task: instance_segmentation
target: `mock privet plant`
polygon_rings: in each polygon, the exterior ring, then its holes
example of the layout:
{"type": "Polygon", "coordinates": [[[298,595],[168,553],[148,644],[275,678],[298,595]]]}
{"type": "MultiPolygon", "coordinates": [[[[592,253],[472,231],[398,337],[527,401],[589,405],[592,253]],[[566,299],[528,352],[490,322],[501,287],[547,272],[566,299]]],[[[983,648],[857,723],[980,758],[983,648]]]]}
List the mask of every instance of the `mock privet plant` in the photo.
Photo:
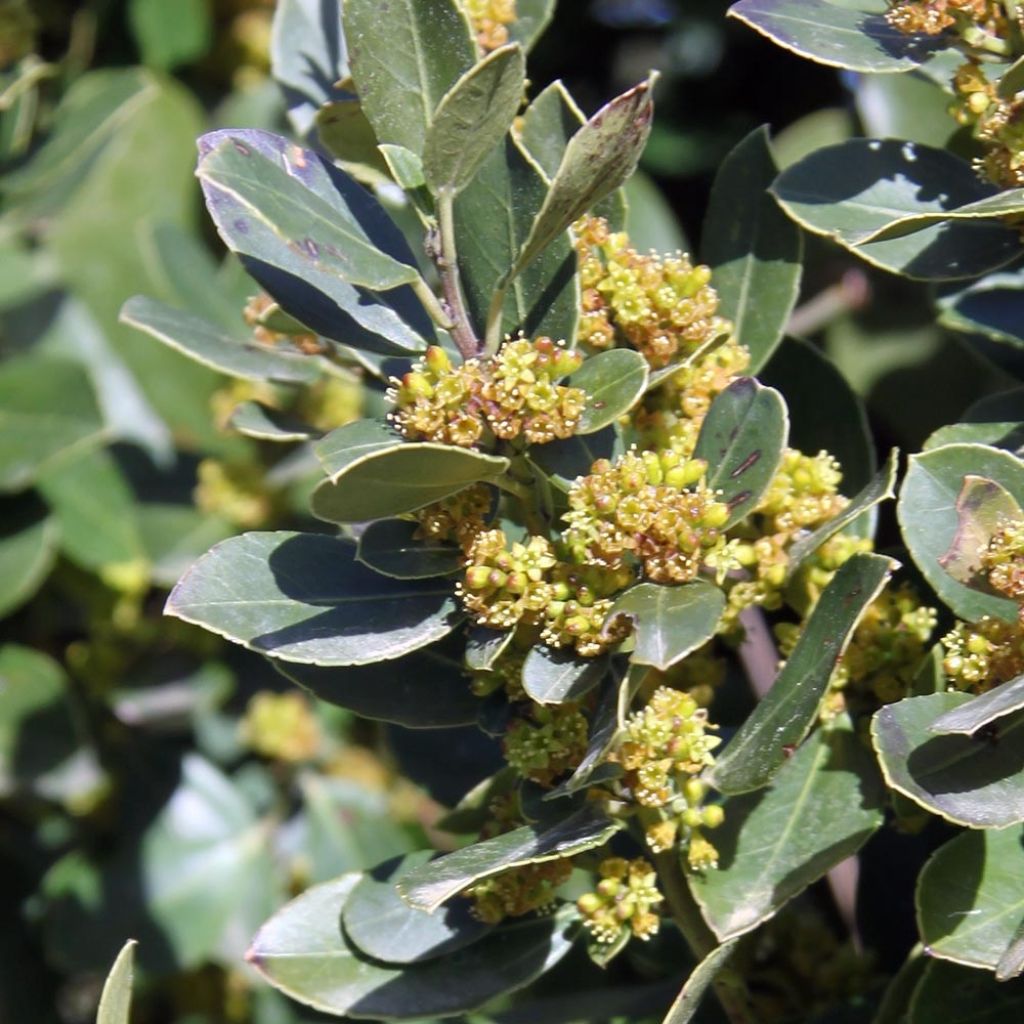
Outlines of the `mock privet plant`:
{"type": "MultiPolygon", "coordinates": [[[[542,25],[544,7],[415,0],[390,6],[345,0],[344,47],[330,96],[293,81],[295,129],[317,132],[322,151],[262,130],[221,130],[202,137],[197,171],[215,226],[260,287],[246,311],[253,338],[243,345],[191,311],[133,298],[123,319],[201,360],[281,382],[339,367],[363,373],[379,413],[327,432],[252,395],[231,420],[252,437],[310,445],[324,472],[310,499],[322,532],[250,532],[217,545],[174,588],[167,611],[261,653],[298,685],[362,714],[421,728],[474,724],[499,741],[506,767],[472,789],[440,825],[459,845],[435,858],[429,849],[312,887],[273,916],[256,936],[248,958],[275,987],[320,1011],[377,1020],[459,1015],[533,982],[581,945],[597,968],[667,932],[683,937],[694,965],[667,1020],[691,1020],[709,986],[730,1021],[757,1021],[769,1008],[740,965],[786,903],[858,850],[882,824],[890,801],[907,828],[922,809],[969,828],[929,861],[918,887],[921,935],[930,955],[1014,978],[1022,966],[1013,863],[1020,859],[1019,726],[1020,462],[969,430],[915,458],[901,493],[905,542],[926,580],[962,619],[934,648],[937,612],[870,540],[876,505],[894,495],[896,454],[854,494],[842,493],[843,468],[830,453],[790,447],[786,401],[753,377],[781,340],[798,292],[802,236],[766,193],[777,173],[765,131],[750,135],[720,168],[705,227],[706,265],[681,254],[640,253],[630,242],[621,187],[637,164],[651,123],[653,79],[639,84],[585,119],[559,82],[534,95],[526,80],[525,54],[542,25]],[[717,698],[738,669],[765,693],[723,747],[717,698]],[[421,223],[422,258],[367,187],[401,192],[421,223]],[[980,857],[990,867],[969,896],[950,883],[980,857]],[[769,230],[775,247],[766,259],[758,236],[769,230]]],[[[937,197],[906,194],[907,215],[887,223],[841,217],[806,186],[850,154],[812,153],[773,184],[780,207],[812,232],[843,222],[837,241],[885,269],[931,279],[971,278],[1019,255],[1013,192],[999,193],[954,156],[903,143],[851,141],[877,175],[951,172],[954,182],[937,197]]],[[[916,953],[881,1010],[919,1022],[963,979],[916,953]]],[[[934,45],[903,33],[917,26],[902,3],[889,16],[862,15],[865,61],[907,70],[934,45]]],[[[770,35],[785,4],[749,0],[736,11],[770,35]]],[[[806,23],[846,30],[849,9],[821,2],[806,23]]],[[[803,52],[829,33],[784,41],[803,52]]]]}

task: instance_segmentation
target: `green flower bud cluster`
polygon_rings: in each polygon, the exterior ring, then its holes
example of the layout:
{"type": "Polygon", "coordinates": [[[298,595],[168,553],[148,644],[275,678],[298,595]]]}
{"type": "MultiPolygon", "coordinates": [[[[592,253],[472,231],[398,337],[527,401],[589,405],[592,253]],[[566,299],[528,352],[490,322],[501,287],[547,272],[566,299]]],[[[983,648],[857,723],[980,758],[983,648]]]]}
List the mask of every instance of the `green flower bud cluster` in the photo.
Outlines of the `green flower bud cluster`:
{"type": "Polygon", "coordinates": [[[1024,521],[1005,522],[994,532],[981,556],[981,568],[988,573],[988,582],[996,590],[1020,604],[1022,617],[1024,617],[1024,521]]]}
{"type": "Polygon", "coordinates": [[[946,651],[943,667],[951,683],[957,689],[981,693],[1024,673],[1024,625],[985,616],[975,623],[959,622],[941,641],[946,651]]]}
{"type": "Polygon", "coordinates": [[[731,333],[732,324],[717,315],[718,295],[710,285],[711,269],[702,265],[695,267],[681,252],[673,256],[642,255],[630,247],[626,233],[609,233],[607,222],[601,218],[585,218],[574,225],[583,293],[583,311],[578,332],[579,341],[595,349],[612,348],[618,335],[643,354],[653,367],[663,367],[679,355],[689,354],[714,337],[731,333]]]}
{"type": "Polygon", "coordinates": [[[550,909],[556,901],[557,890],[568,881],[572,871],[570,859],[559,859],[517,867],[482,881],[467,891],[474,902],[473,914],[484,923],[497,924],[509,917],[518,917],[533,912],[543,912],[550,909]]]}
{"type": "Polygon", "coordinates": [[[506,760],[521,776],[545,787],[551,786],[555,780],[577,766],[587,751],[589,726],[586,718],[575,704],[550,705],[531,704],[527,713],[511,722],[504,737],[503,749],[506,760]]]}
{"type": "Polygon", "coordinates": [[[784,453],[780,466],[756,511],[767,520],[764,533],[790,534],[801,529],[812,529],[833,518],[843,510],[848,500],[837,492],[843,476],[838,461],[825,450],[811,456],[794,449],[787,449],[784,453]]]}
{"type": "Polygon", "coordinates": [[[488,440],[488,434],[507,441],[522,436],[530,443],[541,444],[572,436],[587,399],[583,390],[555,383],[580,367],[583,357],[548,338],[541,337],[532,342],[523,338],[507,340],[494,358],[471,359],[456,367],[441,347],[429,347],[423,362],[399,380],[394,378],[388,396],[395,405],[390,420],[408,439],[471,447],[488,440]]]}
{"type": "Polygon", "coordinates": [[[485,526],[485,520],[491,511],[492,501],[490,487],[479,482],[449,497],[411,513],[418,524],[414,537],[440,543],[455,542],[465,551],[469,550],[485,526]]]}
{"type": "Polygon", "coordinates": [[[664,898],[657,886],[657,875],[652,865],[641,857],[630,861],[619,857],[604,859],[599,866],[600,879],[594,892],[586,893],[578,899],[577,906],[584,919],[584,925],[598,943],[605,944],[616,943],[626,931],[645,942],[659,931],[660,919],[655,910],[664,898]]]}
{"type": "Polygon", "coordinates": [[[516,0],[464,0],[479,45],[485,54],[509,43],[509,34],[507,26],[515,22],[517,17],[516,0]]]}
{"type": "Polygon", "coordinates": [[[687,460],[670,450],[661,453],[630,451],[613,463],[603,459],[594,463],[591,475],[577,480],[569,492],[570,511],[564,516],[568,526],[563,538],[574,560],[616,569],[633,560],[639,562],[646,577],[656,583],[683,583],[695,578],[709,555],[724,548],[722,529],[728,518],[728,508],[702,483],[707,465],[700,460],[687,460]]]}

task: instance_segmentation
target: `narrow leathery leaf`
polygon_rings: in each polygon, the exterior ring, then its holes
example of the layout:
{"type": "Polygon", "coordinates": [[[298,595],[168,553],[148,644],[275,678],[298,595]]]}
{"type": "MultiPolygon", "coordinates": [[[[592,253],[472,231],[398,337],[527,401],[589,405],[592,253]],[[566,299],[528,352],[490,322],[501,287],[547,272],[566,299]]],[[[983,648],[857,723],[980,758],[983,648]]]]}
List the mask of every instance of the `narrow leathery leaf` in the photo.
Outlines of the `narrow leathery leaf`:
{"type": "Polygon", "coordinates": [[[505,473],[509,466],[509,459],[436,443],[406,443],[351,462],[347,467],[319,485],[313,494],[311,507],[314,515],[329,522],[342,523],[361,522],[410,512],[452,495],[477,482],[492,482],[505,473]]]}
{"type": "Polygon", "coordinates": [[[612,769],[616,775],[621,771],[617,766],[608,764],[605,759],[615,741],[619,725],[619,699],[623,681],[616,672],[612,677],[605,680],[600,698],[591,718],[587,752],[571,776],[553,789],[544,799],[551,800],[572,795],[589,785],[607,770],[612,769]]]}
{"type": "Polygon", "coordinates": [[[466,665],[470,670],[481,671],[491,670],[496,660],[504,653],[514,636],[514,630],[498,630],[483,626],[474,626],[469,629],[467,636],[465,657],[466,665]]]}
{"type": "Polygon", "coordinates": [[[360,665],[397,658],[430,644],[451,632],[460,618],[451,585],[441,581],[396,581],[380,576],[355,561],[353,545],[334,537],[283,531],[245,534],[220,543],[194,565],[173,590],[167,603],[166,613],[202,626],[248,648],[281,660],[323,665],[360,665]]]}
{"type": "Polygon", "coordinates": [[[725,606],[725,596],[720,588],[701,580],[677,586],[664,586],[645,582],[635,585],[617,598],[608,616],[609,622],[622,615],[632,620],[635,631],[635,648],[630,659],[634,664],[647,665],[665,672],[714,636],[725,606]]]}
{"type": "Polygon", "coordinates": [[[701,428],[694,454],[708,463],[707,486],[721,493],[720,500],[729,505],[729,516],[725,528],[736,524],[755,508],[777,471],[788,438],[788,423],[785,404],[780,394],[772,388],[766,388],[751,377],[738,378],[714,399],[701,428]]]}
{"type": "Polygon", "coordinates": [[[259,344],[241,334],[233,336],[203,317],[189,311],[175,309],[157,300],[137,295],[127,301],[121,311],[121,322],[132,326],[205,366],[239,379],[288,383],[310,383],[322,374],[317,361],[298,352],[290,353],[259,344]]]}
{"type": "Polygon", "coordinates": [[[544,646],[534,646],[529,652],[523,665],[522,678],[523,687],[530,698],[541,704],[555,704],[578,700],[599,684],[608,668],[606,657],[582,658],[571,649],[557,650],[544,646]]]}
{"type": "Polygon", "coordinates": [[[1024,918],[1018,927],[1011,942],[996,965],[996,981],[1003,982],[1020,977],[1024,970],[1024,918]]]}
{"type": "Polygon", "coordinates": [[[550,189],[517,258],[513,273],[518,273],[586,211],[623,184],[636,167],[648,137],[653,114],[652,93],[654,82],[653,77],[611,101],[584,124],[570,139],[560,165],[552,180],[550,189]]]}
{"type": "MultiPolygon", "coordinates": [[[[399,262],[377,247],[342,203],[332,205],[285,169],[237,139],[226,139],[200,159],[197,174],[207,191],[226,193],[244,212],[242,216],[231,219],[216,216],[217,205],[210,207],[222,238],[233,251],[260,260],[299,276],[336,277],[352,285],[383,291],[418,280],[417,268],[399,262]]],[[[319,159],[313,152],[295,147],[293,159],[297,166],[319,159]]]]}
{"type": "Polygon", "coordinates": [[[457,0],[393,0],[385,18],[377,0],[347,0],[343,7],[343,23],[353,78],[364,110],[381,143],[399,145],[422,156],[428,128],[446,92],[477,62],[476,46],[466,14],[457,0]]]}
{"type": "Polygon", "coordinates": [[[119,953],[104,983],[97,1014],[96,1024],[129,1024],[131,1004],[134,960],[135,940],[129,940],[119,953]]]}
{"type": "Polygon", "coordinates": [[[905,1018],[906,1024],[935,1024],[940,1021],[944,1024],[1018,1024],[1024,1014],[1024,983],[1018,980],[1007,983],[997,982],[990,973],[938,960],[933,960],[927,963],[911,999],[909,1010],[905,1018]]]}
{"type": "Polygon", "coordinates": [[[516,115],[522,98],[525,75],[525,60],[522,49],[516,44],[494,50],[459,79],[441,101],[427,130],[423,154],[424,181],[436,196],[443,191],[456,193],[468,185],[488,154],[502,142],[516,115]]]}
{"type": "Polygon", "coordinates": [[[966,476],[975,475],[994,481],[1004,488],[1019,502],[1024,498],[1024,464],[1012,454],[980,444],[952,444],[911,456],[897,502],[897,515],[905,545],[927,581],[958,617],[973,622],[986,615],[1015,622],[1018,610],[1016,603],[1004,597],[991,595],[966,586],[952,577],[939,562],[950,549],[960,525],[957,505],[966,476]]]}
{"type": "Polygon", "coordinates": [[[772,190],[787,213],[807,230],[825,235],[877,266],[919,280],[951,280],[974,277],[1009,263],[1020,247],[1011,228],[991,220],[949,220],[944,214],[995,195],[995,187],[981,181],[969,164],[946,151],[914,143],[889,140],[856,139],[819,149],[781,173],[772,190]],[[942,215],[942,221],[896,238],[884,238],[884,229],[906,217],[942,215]]]}
{"type": "Polygon", "coordinates": [[[479,880],[498,874],[513,867],[572,856],[602,845],[621,827],[621,823],[609,819],[602,809],[591,805],[584,807],[569,817],[551,826],[526,826],[448,854],[407,874],[399,885],[401,895],[411,906],[431,912],[479,880]]]}
{"type": "Polygon", "coordinates": [[[1024,743],[1021,738],[1024,716],[1015,716],[992,723],[991,733],[975,736],[956,734],[935,735],[930,726],[941,716],[971,701],[968,693],[942,692],[910,698],[882,708],[872,717],[872,739],[888,785],[931,812],[951,822],[971,828],[1002,828],[1024,821],[1024,743]]]}
{"type": "Polygon", "coordinates": [[[398,579],[425,579],[456,573],[462,566],[462,553],[457,547],[416,536],[419,528],[417,523],[395,519],[372,522],[359,537],[356,558],[378,573],[398,579]]]}
{"type": "Polygon", "coordinates": [[[307,441],[317,437],[317,433],[300,421],[254,401],[247,401],[236,406],[229,418],[229,425],[243,435],[259,440],[271,441],[283,443],[307,441]]]}
{"type": "Polygon", "coordinates": [[[1019,217],[1024,211],[1024,189],[1018,188],[1002,191],[956,208],[940,212],[909,215],[898,219],[877,230],[867,241],[883,241],[914,233],[932,225],[948,221],[983,220],[1019,217]]]}
{"type": "Polygon", "coordinates": [[[883,466],[866,487],[853,497],[842,512],[816,529],[809,535],[797,541],[790,550],[787,579],[796,573],[805,560],[812,556],[825,542],[843,530],[861,516],[882,502],[895,497],[895,486],[898,467],[898,449],[893,449],[883,466]]]}
{"type": "Polygon", "coordinates": [[[712,773],[714,785],[724,793],[743,793],[763,787],[786,760],[787,752],[800,743],[812,727],[833,672],[863,613],[879,594],[898,563],[883,556],[862,553],[854,556],[841,567],[823,592],[806,623],[795,648],[765,696],[726,746],[712,773]]]}
{"type": "Polygon", "coordinates": [[[721,942],[742,935],[774,915],[788,901],[827,873],[833,866],[857,851],[882,824],[883,787],[869,750],[849,728],[818,729],[776,772],[768,789],[726,800],[724,825],[714,831],[713,842],[719,853],[719,868],[690,876],[691,888],[708,923],[721,942]]]}
{"type": "Polygon", "coordinates": [[[974,589],[980,589],[992,594],[996,593],[988,583],[987,576],[981,563],[981,557],[992,537],[1001,527],[1021,522],[1024,515],[1017,500],[998,482],[968,473],[964,478],[962,487],[956,501],[958,525],[949,549],[939,559],[940,566],[957,581],[974,589]]]}
{"type": "Polygon", "coordinates": [[[730,8],[729,15],[738,19],[783,47],[818,63],[860,72],[896,73],[909,71],[925,61],[946,44],[946,40],[906,35],[887,23],[883,11],[866,2],[859,8],[846,3],[834,3],[827,0],[741,0],[730,8]]]}
{"type": "Polygon", "coordinates": [[[338,428],[330,432],[314,445],[314,452],[328,475],[333,481],[350,466],[366,458],[399,446],[405,442],[403,437],[384,420],[361,419],[338,428]]]}
{"type": "Polygon", "coordinates": [[[800,229],[782,212],[768,190],[778,173],[766,126],[752,132],[724,159],[715,178],[702,234],[704,241],[701,260],[712,268],[714,287],[719,297],[719,312],[733,322],[736,335],[751,354],[750,373],[759,371],[781,340],[799,293],[803,244],[800,229]]]}
{"type": "Polygon", "coordinates": [[[568,385],[580,388],[586,393],[587,401],[576,430],[579,435],[592,434],[614,423],[638,403],[648,388],[649,364],[639,352],[629,349],[613,349],[592,356],[584,361],[580,369],[569,378],[568,385]]]}
{"type": "Polygon", "coordinates": [[[422,158],[416,154],[402,146],[384,144],[379,147],[394,179],[405,191],[409,192],[425,187],[426,183],[422,158]]]}
{"type": "Polygon", "coordinates": [[[942,846],[934,853],[918,876],[915,900],[920,937],[933,957],[994,971],[1016,941],[1024,924],[1024,830],[1018,827],[964,832],[942,846]]]}
{"type": "MultiPolygon", "coordinates": [[[[56,559],[59,537],[58,523],[54,517],[43,517],[27,523],[14,520],[13,515],[0,538],[0,616],[5,616],[29,600],[42,584],[52,568],[56,559]]],[[[5,517],[12,514],[5,509],[5,517]]]]}
{"type": "Polygon", "coordinates": [[[952,710],[941,715],[931,724],[930,731],[937,734],[963,734],[972,735],[1003,716],[1024,710],[1024,675],[998,686],[952,710]]]}
{"type": "Polygon", "coordinates": [[[418,965],[390,965],[367,958],[347,942],[338,922],[346,902],[362,876],[352,873],[311,888],[277,912],[258,932],[246,957],[270,984],[299,1002],[329,1014],[377,1020],[409,1020],[452,1015],[474,1010],[495,997],[521,988],[557,964],[569,950],[577,930],[568,914],[517,922],[497,930],[479,942],[445,956],[418,965]]]}
{"type": "Polygon", "coordinates": [[[430,861],[433,851],[421,851],[388,861],[362,877],[345,902],[342,913],[342,921],[346,937],[359,951],[377,960],[392,964],[411,964],[434,959],[476,942],[494,928],[472,916],[468,903],[461,902],[449,905],[443,912],[431,914],[413,908],[399,896],[396,885],[407,872],[430,861]]]}
{"type": "Polygon", "coordinates": [[[362,717],[418,729],[448,728],[473,724],[479,715],[480,699],[474,695],[458,661],[444,650],[430,647],[409,654],[396,663],[386,662],[333,668],[274,661],[274,667],[286,677],[324,701],[347,709],[362,717]]]}
{"type": "Polygon", "coordinates": [[[8,358],[0,369],[0,491],[17,491],[29,486],[47,467],[61,459],[85,452],[101,443],[105,436],[104,422],[88,376],[79,364],[68,360],[31,355],[8,358]]]}
{"type": "Polygon", "coordinates": [[[733,940],[719,946],[706,955],[689,976],[663,1020],[662,1024],[690,1024],[699,1008],[704,996],[718,974],[725,967],[737,943],[733,940]]]}

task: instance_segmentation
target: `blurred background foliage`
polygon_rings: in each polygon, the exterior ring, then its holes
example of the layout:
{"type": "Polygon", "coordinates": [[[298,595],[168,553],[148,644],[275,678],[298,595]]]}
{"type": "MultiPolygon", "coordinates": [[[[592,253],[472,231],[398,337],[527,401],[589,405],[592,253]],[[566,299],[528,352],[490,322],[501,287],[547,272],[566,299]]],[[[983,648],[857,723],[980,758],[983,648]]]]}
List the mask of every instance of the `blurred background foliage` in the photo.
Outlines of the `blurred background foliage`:
{"type": "MultiPolygon", "coordinates": [[[[138,292],[198,311],[237,332],[252,287],[204,219],[193,173],[195,136],[218,125],[286,130],[285,104],[270,74],[274,0],[0,0],[0,681],[0,1021],[75,1024],[92,1020],[103,975],[126,936],[138,937],[141,979],[133,1018],[140,1024],[282,1024],[315,1019],[253,981],[241,959],[253,931],[290,892],[421,845],[442,810],[498,764],[496,749],[474,729],[416,732],[363,721],[293,689],[256,656],[160,615],[168,586],[211,544],[239,530],[291,525],[301,517],[311,472],[303,457],[225,430],[225,415],[256,386],[226,379],[117,322],[123,300],[138,292]]],[[[534,89],[562,77],[588,112],[656,67],[662,72],[655,128],[639,174],[629,186],[630,229],[636,248],[697,249],[713,173],[730,149],[758,124],[770,124],[783,166],[825,143],[864,133],[944,144],[953,131],[942,87],[922,74],[854,77],[800,61],[725,16],[726,0],[563,0],[532,61],[534,89]]],[[[1010,388],[1021,371],[1020,338],[982,339],[963,323],[937,324],[940,293],[876,271],[821,238],[809,237],[803,299],[791,329],[818,352],[789,341],[766,374],[792,401],[797,432],[869,471],[873,448],[919,450],[931,432],[986,395],[1010,388]],[[852,412],[863,401],[874,438],[850,440],[850,420],[829,423],[824,393],[852,412]]],[[[785,1012],[809,1021],[818,987],[841,983],[821,975],[806,952],[840,944],[833,923],[788,914],[773,926],[759,969],[801,980],[802,993],[778,996],[785,1012]]],[[[876,846],[865,853],[865,874],[895,894],[884,921],[861,922],[880,959],[842,970],[828,957],[837,977],[892,970],[912,943],[911,862],[876,846]]],[[[356,417],[367,398],[355,377],[339,374],[270,402],[302,401],[326,429],[356,417]]],[[[678,954],[652,945],[613,969],[635,980],[658,973],[644,966],[678,954]]],[[[883,842],[931,844],[926,835],[883,842]]],[[[653,986],[654,1010],[671,997],[653,986]]],[[[883,521],[882,547],[896,532],[883,521]]]]}

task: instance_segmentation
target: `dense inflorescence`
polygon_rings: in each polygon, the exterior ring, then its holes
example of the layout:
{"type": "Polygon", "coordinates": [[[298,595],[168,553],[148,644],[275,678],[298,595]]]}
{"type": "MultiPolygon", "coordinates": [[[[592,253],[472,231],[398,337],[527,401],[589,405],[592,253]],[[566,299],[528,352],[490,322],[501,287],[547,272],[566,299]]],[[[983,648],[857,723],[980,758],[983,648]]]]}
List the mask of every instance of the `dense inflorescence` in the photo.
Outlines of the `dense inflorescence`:
{"type": "Polygon", "coordinates": [[[625,931],[645,941],[656,934],[660,926],[660,919],[656,909],[664,898],[658,889],[656,872],[650,863],[640,857],[631,861],[619,857],[610,857],[601,862],[598,871],[600,878],[595,892],[585,894],[578,899],[577,906],[583,916],[585,926],[598,943],[614,944],[625,931]]]}
{"type": "Polygon", "coordinates": [[[489,52],[507,44],[509,40],[508,26],[517,20],[516,0],[465,0],[467,9],[481,49],[485,52],[489,52]]]}
{"type": "Polygon", "coordinates": [[[1003,188],[1016,188],[1024,186],[1024,98],[1019,93],[1008,97],[1000,95],[997,82],[991,81],[981,65],[970,61],[959,68],[953,80],[953,84],[956,100],[951,107],[951,113],[958,123],[970,129],[972,136],[984,146],[984,154],[975,160],[975,166],[983,176],[1003,188]]]}
{"type": "Polygon", "coordinates": [[[503,745],[506,761],[523,777],[542,786],[549,786],[557,779],[576,767],[586,753],[588,737],[588,721],[575,704],[548,706],[532,704],[524,715],[513,720],[505,734],[503,745]]]}
{"type": "Polygon", "coordinates": [[[1020,521],[1003,522],[993,534],[985,548],[981,553],[981,568],[987,574],[989,585],[995,590],[1020,604],[1024,615],[1024,522],[1020,521]]]}
{"type": "Polygon", "coordinates": [[[439,543],[454,542],[465,551],[470,550],[479,535],[483,532],[493,504],[491,490],[485,484],[476,484],[447,498],[418,510],[413,515],[418,524],[415,536],[420,539],[428,540],[439,543]]]}
{"type": "Polygon", "coordinates": [[[941,641],[946,652],[943,664],[946,673],[954,687],[961,690],[984,692],[1024,673],[1024,627],[1018,622],[1012,623],[985,615],[976,623],[959,622],[941,641]]]}
{"type": "Polygon", "coordinates": [[[893,0],[886,16],[890,24],[908,34],[937,35],[949,29],[963,29],[973,26],[996,28],[1006,20],[998,0],[893,0]]]}

